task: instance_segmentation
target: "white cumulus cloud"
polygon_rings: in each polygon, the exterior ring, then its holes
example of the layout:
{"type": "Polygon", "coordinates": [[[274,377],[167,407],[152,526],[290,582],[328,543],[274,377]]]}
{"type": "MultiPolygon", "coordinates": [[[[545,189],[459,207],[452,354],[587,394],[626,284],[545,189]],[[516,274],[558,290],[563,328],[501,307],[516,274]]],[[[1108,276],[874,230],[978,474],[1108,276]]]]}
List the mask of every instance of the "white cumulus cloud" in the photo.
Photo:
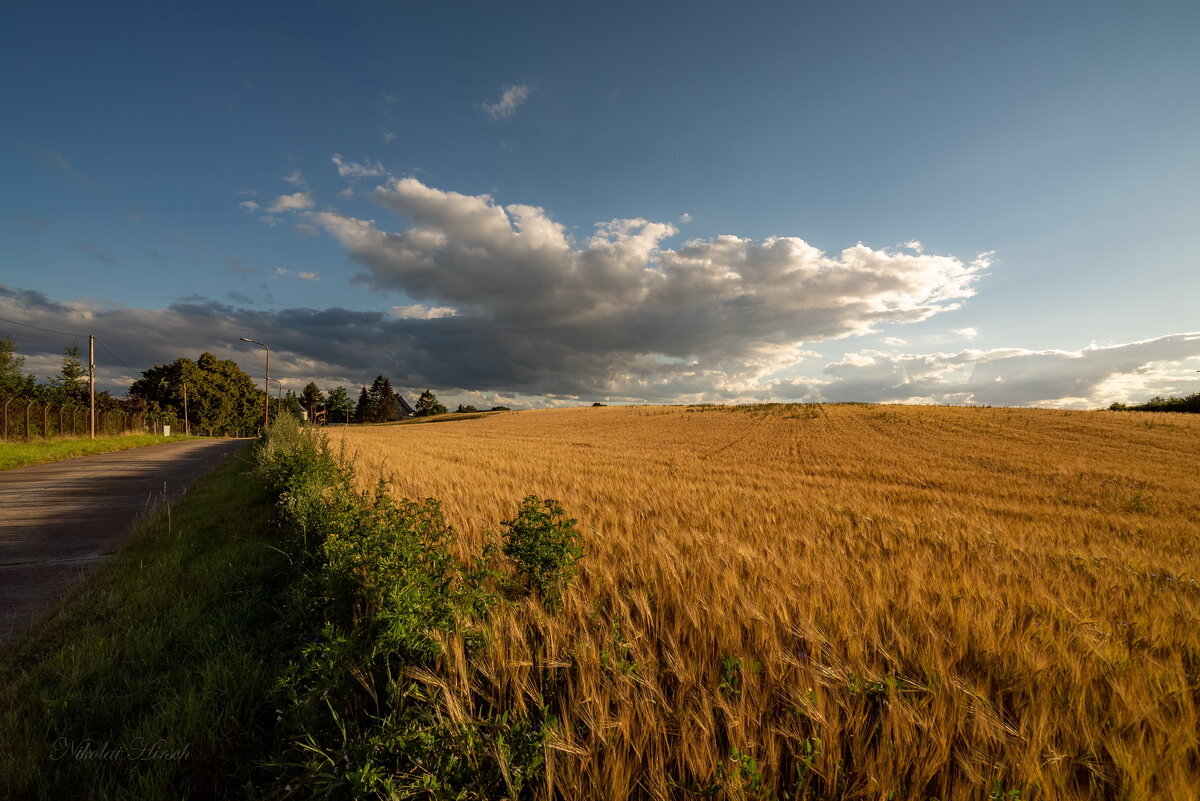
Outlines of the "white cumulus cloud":
{"type": "Polygon", "coordinates": [[[380,177],[386,174],[385,168],[378,162],[367,161],[361,164],[344,160],[340,154],[335,154],[331,160],[336,165],[339,176],[354,179],[366,177],[380,177]]]}
{"type": "Polygon", "coordinates": [[[282,195],[276,198],[266,210],[272,213],[277,213],[285,211],[298,211],[310,209],[315,205],[312,196],[307,191],[303,191],[287,195],[282,195]]]}
{"type": "Polygon", "coordinates": [[[597,224],[593,235],[579,244],[541,208],[522,204],[500,205],[489,195],[468,195],[427,186],[415,178],[392,179],[374,189],[374,200],[408,223],[399,232],[335,211],[307,212],[304,219],[334,236],[366,271],[358,278],[376,290],[399,292],[428,308],[454,307],[453,331],[464,343],[451,348],[476,352],[479,341],[504,343],[500,352],[487,354],[471,373],[517,377],[544,392],[602,388],[665,397],[675,388],[685,395],[718,385],[739,392],[797,361],[794,352],[806,343],[865,333],[879,325],[915,322],[956,307],[973,294],[975,281],[989,263],[986,255],[971,259],[872,248],[860,243],[831,255],[796,237],[779,236],[756,241],[731,235],[692,240],[672,249],[664,242],[678,232],[673,224],[639,219],[617,219],[597,224]]]}
{"type": "Polygon", "coordinates": [[[392,306],[392,313],[397,317],[403,319],[436,319],[455,316],[458,311],[452,307],[444,306],[431,307],[418,304],[398,306],[392,306]]]}
{"type": "Polygon", "coordinates": [[[515,112],[528,98],[530,94],[530,86],[523,84],[506,87],[498,101],[494,103],[484,103],[483,108],[492,119],[502,119],[511,117],[515,112]]]}

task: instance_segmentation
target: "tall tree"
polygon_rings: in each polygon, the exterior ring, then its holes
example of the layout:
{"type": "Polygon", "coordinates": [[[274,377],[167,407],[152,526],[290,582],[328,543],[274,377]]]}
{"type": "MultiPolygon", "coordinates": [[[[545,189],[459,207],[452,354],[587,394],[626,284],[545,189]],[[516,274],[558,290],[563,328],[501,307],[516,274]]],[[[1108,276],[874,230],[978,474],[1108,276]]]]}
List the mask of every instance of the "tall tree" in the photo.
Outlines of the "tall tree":
{"type": "Polygon", "coordinates": [[[6,336],[0,339],[0,396],[10,396],[14,395],[27,396],[33,394],[36,390],[36,378],[32,375],[23,375],[21,371],[25,362],[24,357],[18,354],[10,337],[6,336]]]}
{"type": "Polygon", "coordinates": [[[304,388],[300,397],[300,402],[302,406],[308,413],[310,421],[315,419],[317,408],[324,400],[323,394],[315,382],[309,382],[304,388]]]}
{"type": "Polygon", "coordinates": [[[87,373],[83,366],[78,343],[65,349],[61,367],[60,374],[50,379],[49,384],[49,393],[58,403],[67,401],[78,402],[86,398],[86,392],[84,379],[87,373]]]}
{"type": "MultiPolygon", "coordinates": [[[[349,415],[354,407],[344,386],[339,386],[329,390],[326,397],[326,406],[331,415],[336,416],[337,419],[343,422],[349,422],[349,415]]],[[[332,417],[330,422],[333,422],[332,417]]]]}
{"type": "Polygon", "coordinates": [[[378,375],[367,392],[368,402],[365,415],[362,419],[363,422],[388,422],[396,419],[397,402],[390,381],[386,377],[378,375]]]}
{"type": "Polygon", "coordinates": [[[362,423],[372,422],[371,417],[371,398],[367,387],[363,386],[361,390],[355,411],[355,422],[362,423]]]}
{"type": "Polygon", "coordinates": [[[377,386],[372,388],[375,397],[376,411],[378,422],[390,422],[397,419],[397,406],[396,395],[388,378],[381,376],[377,381],[377,386]]]}
{"type": "Polygon", "coordinates": [[[427,389],[420,396],[415,406],[416,416],[429,416],[443,414],[447,413],[447,408],[439,402],[436,396],[431,390],[427,389]]]}
{"type": "Polygon", "coordinates": [[[300,397],[293,391],[289,389],[284,395],[282,403],[282,411],[297,419],[301,417],[300,413],[302,408],[300,397]]]}

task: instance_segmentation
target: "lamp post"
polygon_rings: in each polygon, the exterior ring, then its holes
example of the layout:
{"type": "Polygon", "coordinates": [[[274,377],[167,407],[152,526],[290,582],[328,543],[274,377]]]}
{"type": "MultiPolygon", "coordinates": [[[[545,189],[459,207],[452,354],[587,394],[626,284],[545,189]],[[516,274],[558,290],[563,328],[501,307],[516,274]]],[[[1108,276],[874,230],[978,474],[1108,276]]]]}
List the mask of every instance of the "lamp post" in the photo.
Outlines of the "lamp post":
{"type": "Polygon", "coordinates": [[[264,409],[264,436],[269,425],[269,348],[263,343],[249,338],[241,337],[241,341],[262,346],[266,352],[266,358],[264,382],[264,392],[265,396],[264,409]]]}
{"type": "Polygon", "coordinates": [[[269,381],[277,384],[277,400],[281,399],[282,383],[279,379],[269,379],[269,381]]]}

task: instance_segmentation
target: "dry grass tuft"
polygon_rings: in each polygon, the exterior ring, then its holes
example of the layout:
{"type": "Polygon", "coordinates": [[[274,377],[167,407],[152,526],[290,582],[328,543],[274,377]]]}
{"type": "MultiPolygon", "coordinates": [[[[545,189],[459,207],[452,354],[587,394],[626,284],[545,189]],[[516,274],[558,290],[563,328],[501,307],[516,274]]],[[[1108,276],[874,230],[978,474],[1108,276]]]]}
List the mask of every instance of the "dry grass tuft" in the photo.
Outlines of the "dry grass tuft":
{"type": "Polygon", "coordinates": [[[679,798],[710,791],[720,797],[959,799],[1018,789],[1026,799],[1194,799],[1200,796],[1200,560],[1200,420],[1185,416],[1005,409],[842,405],[826,406],[596,408],[510,413],[451,425],[330,429],[334,443],[344,439],[365,486],[384,474],[398,496],[439,498],[461,537],[460,556],[477,555],[527,493],[556,498],[579,523],[587,554],[562,610],[552,616],[531,600],[499,613],[486,646],[472,650],[451,637],[438,674],[421,677],[446,688],[446,716],[462,720],[488,705],[515,712],[546,705],[559,721],[549,743],[545,797],[588,799],[679,798]]]}

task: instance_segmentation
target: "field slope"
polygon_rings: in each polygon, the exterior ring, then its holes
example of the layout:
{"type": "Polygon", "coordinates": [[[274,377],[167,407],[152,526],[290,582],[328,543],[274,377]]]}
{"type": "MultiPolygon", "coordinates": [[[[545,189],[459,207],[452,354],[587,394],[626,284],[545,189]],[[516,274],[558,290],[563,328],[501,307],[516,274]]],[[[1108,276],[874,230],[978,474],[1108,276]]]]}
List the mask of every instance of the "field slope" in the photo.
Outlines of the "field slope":
{"type": "Polygon", "coordinates": [[[496,616],[483,646],[448,637],[438,674],[420,677],[443,690],[448,719],[461,719],[482,703],[518,715],[544,707],[557,721],[549,737],[543,795],[569,798],[690,797],[1182,799],[1200,798],[1200,556],[1200,419],[1112,412],[839,405],[825,406],[592,408],[500,414],[455,425],[330,429],[354,458],[364,487],[388,476],[394,495],[441,498],[461,556],[478,554],[527,493],[556,498],[578,522],[587,556],[561,610],[550,614],[530,599],[496,616]]]}

